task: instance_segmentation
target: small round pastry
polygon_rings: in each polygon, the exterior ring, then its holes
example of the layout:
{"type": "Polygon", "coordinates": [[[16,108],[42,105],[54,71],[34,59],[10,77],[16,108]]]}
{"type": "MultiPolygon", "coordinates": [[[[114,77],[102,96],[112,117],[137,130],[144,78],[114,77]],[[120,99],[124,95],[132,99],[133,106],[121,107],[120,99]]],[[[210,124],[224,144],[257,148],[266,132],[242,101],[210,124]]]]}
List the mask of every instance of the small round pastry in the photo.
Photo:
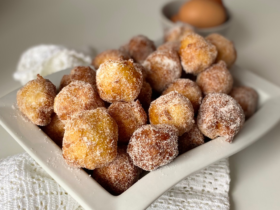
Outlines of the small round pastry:
{"type": "Polygon", "coordinates": [[[180,60],[177,54],[172,51],[155,51],[154,53],[150,54],[143,64],[143,65],[147,71],[147,82],[149,82],[153,89],[157,91],[157,92],[161,92],[170,84],[176,79],[180,78],[182,72],[182,68],[180,64],[180,60]]]}
{"type": "Polygon", "coordinates": [[[136,166],[134,165],[132,160],[126,151],[128,147],[124,146],[122,146],[118,148],[118,153],[116,158],[110,163],[106,166],[101,168],[95,169],[92,174],[92,177],[102,186],[113,195],[118,195],[124,192],[125,191],[135,183],[139,178],[139,176],[142,170],[136,166]]]}
{"type": "Polygon", "coordinates": [[[142,107],[138,100],[135,102],[128,102],[130,103],[122,102],[115,102],[110,105],[108,109],[108,112],[118,124],[118,139],[120,143],[128,143],[130,138],[136,129],[147,123],[147,117],[146,113],[142,107]]]}
{"type": "Polygon", "coordinates": [[[80,168],[86,168],[90,170],[97,168],[104,167],[115,159],[117,155],[118,127],[117,123],[114,120],[108,113],[105,108],[97,108],[93,110],[88,110],[79,112],[70,118],[72,119],[66,121],[65,128],[65,134],[63,140],[63,156],[67,164],[73,167],[80,168]]]}
{"type": "Polygon", "coordinates": [[[80,66],[76,67],[71,70],[70,77],[71,81],[77,80],[79,81],[83,81],[90,84],[95,88],[96,86],[96,73],[91,67],[87,66],[80,66]]]}
{"type": "Polygon", "coordinates": [[[191,103],[189,99],[175,91],[173,91],[165,95],[161,96],[152,102],[149,109],[149,115],[150,123],[155,125],[156,124],[166,124],[175,126],[178,130],[180,136],[191,129],[194,123],[194,111],[191,103]]]}
{"type": "Polygon", "coordinates": [[[170,50],[175,52],[178,53],[180,48],[180,42],[178,41],[168,41],[170,42],[166,42],[158,47],[157,50],[158,51],[170,51],[170,50]]]}
{"type": "Polygon", "coordinates": [[[90,84],[82,81],[73,81],[67,86],[62,89],[56,97],[55,99],[54,106],[54,110],[60,119],[60,120],[64,121],[66,120],[76,113],[85,110],[89,110],[104,106],[104,103],[100,98],[98,94],[90,84]]]}
{"type": "Polygon", "coordinates": [[[198,113],[197,122],[198,126],[200,130],[203,134],[211,139],[214,139],[219,136],[225,137],[225,141],[231,143],[235,135],[239,132],[243,125],[245,120],[245,116],[243,111],[240,105],[231,97],[223,93],[208,93],[203,100],[198,113]]]}
{"type": "Polygon", "coordinates": [[[138,63],[134,63],[134,67],[139,69],[142,73],[143,77],[143,81],[146,80],[147,76],[147,71],[144,67],[144,66],[138,63]]]}
{"type": "Polygon", "coordinates": [[[128,102],[132,101],[137,98],[141,90],[143,81],[143,76],[141,70],[135,66],[131,59],[127,60],[114,61],[110,60],[103,63],[97,71],[96,79],[98,91],[101,98],[106,101],[111,103],[119,101],[128,102]]]}
{"type": "Polygon", "coordinates": [[[218,53],[216,60],[216,62],[218,62],[222,60],[225,61],[226,64],[229,69],[235,62],[237,57],[237,53],[235,48],[233,42],[229,40],[223,36],[219,34],[214,33],[207,36],[205,39],[212,43],[212,44],[216,46],[218,53]]]}
{"type": "Polygon", "coordinates": [[[52,116],[51,122],[46,126],[43,126],[42,129],[61,149],[62,147],[62,143],[65,130],[64,127],[65,127],[64,123],[60,120],[56,114],[54,113],[52,116]]]}
{"type": "Polygon", "coordinates": [[[191,32],[194,32],[194,28],[189,25],[185,24],[176,24],[176,25],[165,32],[164,37],[164,41],[166,42],[181,41],[184,36],[191,32]]]}
{"type": "Polygon", "coordinates": [[[182,154],[190,150],[203,144],[204,144],[204,137],[200,130],[199,129],[195,123],[192,128],[189,132],[184,133],[183,135],[179,137],[178,142],[179,155],[180,154],[182,154]]]}
{"type": "Polygon", "coordinates": [[[163,124],[161,125],[145,125],[135,131],[129,142],[127,151],[129,155],[132,159],[134,164],[135,165],[147,171],[152,171],[173,161],[178,154],[178,130],[173,126],[163,124]]]}
{"type": "Polygon", "coordinates": [[[64,75],[61,80],[59,90],[61,90],[66,86],[70,84],[72,82],[71,79],[70,75],[64,75]]]}
{"type": "Polygon", "coordinates": [[[149,83],[145,81],[143,81],[142,90],[141,88],[140,94],[139,94],[137,99],[139,100],[145,110],[147,111],[150,105],[152,98],[152,89],[149,83]]]}
{"type": "Polygon", "coordinates": [[[226,66],[226,63],[223,61],[219,61],[219,63],[213,65],[203,72],[199,74],[196,81],[198,85],[201,89],[204,95],[208,94],[209,93],[224,93],[228,94],[231,90],[233,86],[233,78],[226,66]]]}
{"type": "Polygon", "coordinates": [[[112,49],[111,50],[107,50],[99,54],[92,60],[92,65],[96,68],[94,69],[98,69],[100,65],[106,61],[111,60],[128,60],[129,58],[129,56],[121,51],[120,50],[112,49]]]}
{"type": "Polygon", "coordinates": [[[215,60],[217,56],[217,51],[216,47],[206,40],[201,36],[195,33],[187,33],[189,34],[185,35],[181,41],[181,45],[179,50],[179,54],[181,59],[181,63],[186,73],[190,73],[196,75],[200,73],[210,66],[215,60]]]}
{"type": "Polygon", "coordinates": [[[153,41],[152,41],[145,36],[141,35],[137,35],[139,36],[134,36],[130,41],[128,45],[129,53],[130,55],[133,59],[135,61],[138,63],[142,64],[145,60],[152,52],[156,50],[156,48],[153,41]]]}
{"type": "Polygon", "coordinates": [[[54,104],[54,99],[56,95],[56,87],[48,80],[44,78],[38,74],[36,79],[30,81],[17,92],[17,105],[20,111],[33,123],[37,125],[42,126],[48,125],[51,121],[51,116],[54,110],[53,106],[54,104]]]}
{"type": "Polygon", "coordinates": [[[202,100],[202,92],[198,85],[193,81],[189,79],[178,79],[168,86],[162,94],[163,95],[165,95],[173,91],[175,91],[181,94],[187,98],[189,99],[192,104],[195,113],[197,112],[202,100]]]}
{"type": "Polygon", "coordinates": [[[238,87],[234,87],[230,93],[229,95],[232,97],[239,103],[243,110],[245,115],[246,120],[247,119],[249,118],[256,112],[258,104],[258,94],[253,88],[244,86],[240,86],[238,87]]]}

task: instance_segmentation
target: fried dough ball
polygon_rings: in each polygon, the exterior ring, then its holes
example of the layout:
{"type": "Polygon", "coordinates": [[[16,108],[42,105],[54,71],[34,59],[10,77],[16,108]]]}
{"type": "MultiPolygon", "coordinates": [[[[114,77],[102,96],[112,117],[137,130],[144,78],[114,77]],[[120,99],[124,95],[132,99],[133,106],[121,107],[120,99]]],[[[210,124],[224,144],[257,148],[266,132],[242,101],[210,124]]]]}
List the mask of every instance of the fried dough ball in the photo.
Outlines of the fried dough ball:
{"type": "Polygon", "coordinates": [[[151,171],[156,169],[161,166],[163,166],[173,161],[178,154],[178,130],[173,126],[163,124],[161,125],[145,125],[135,131],[129,142],[127,151],[129,155],[132,159],[134,164],[135,165],[147,171],[151,171]]]}
{"type": "Polygon", "coordinates": [[[137,129],[143,125],[147,124],[147,117],[146,113],[142,107],[138,100],[135,102],[128,102],[130,103],[122,102],[116,102],[112,103],[108,109],[108,112],[118,124],[118,138],[119,142],[123,143],[127,143],[134,132],[137,129]]]}
{"type": "Polygon", "coordinates": [[[149,107],[152,99],[152,89],[149,83],[145,81],[143,81],[142,90],[141,88],[140,94],[139,94],[137,99],[141,102],[142,105],[145,110],[148,110],[149,107]]]}
{"type": "Polygon", "coordinates": [[[176,79],[180,78],[182,72],[182,68],[180,64],[180,60],[177,54],[172,51],[155,51],[155,52],[148,56],[148,57],[143,64],[143,65],[147,71],[147,82],[149,82],[153,89],[154,89],[158,92],[161,92],[170,84],[176,79]]]}
{"type": "Polygon", "coordinates": [[[245,115],[246,120],[247,119],[249,118],[256,112],[258,104],[258,94],[253,88],[244,86],[239,86],[241,87],[234,87],[232,91],[231,91],[229,95],[232,97],[239,103],[243,110],[245,115]]]}
{"type": "Polygon", "coordinates": [[[210,93],[205,96],[200,107],[197,119],[198,126],[200,130],[203,134],[211,139],[213,139],[219,136],[224,137],[226,141],[231,143],[235,135],[239,132],[242,127],[244,123],[245,117],[244,113],[240,105],[231,97],[223,93],[210,93]]]}
{"type": "Polygon", "coordinates": [[[59,90],[61,90],[66,86],[70,84],[72,82],[71,79],[70,75],[64,75],[61,80],[59,90]]]}
{"type": "Polygon", "coordinates": [[[160,51],[166,51],[164,50],[170,51],[170,50],[175,52],[178,53],[180,48],[180,42],[178,41],[168,41],[170,42],[166,42],[158,47],[157,50],[160,51]]]}
{"type": "Polygon", "coordinates": [[[228,69],[229,68],[235,63],[237,57],[237,53],[235,48],[233,42],[232,42],[223,36],[219,34],[213,33],[215,34],[211,34],[206,37],[206,40],[210,41],[212,44],[216,46],[218,53],[216,60],[216,62],[223,60],[227,65],[228,69]]]}
{"type": "Polygon", "coordinates": [[[98,69],[100,65],[106,61],[111,60],[128,60],[129,58],[129,56],[121,51],[120,50],[112,49],[111,50],[107,50],[97,55],[92,61],[92,65],[97,69],[98,69]]]}
{"type": "Polygon", "coordinates": [[[73,81],[67,86],[62,89],[56,97],[55,99],[54,106],[54,110],[60,119],[60,120],[64,121],[70,118],[76,113],[85,110],[89,110],[104,106],[104,102],[102,101],[97,93],[91,85],[82,81],[73,81]]]}
{"type": "Polygon", "coordinates": [[[184,36],[191,32],[195,32],[194,31],[193,27],[190,26],[185,24],[176,24],[176,25],[165,32],[164,37],[164,41],[166,42],[177,41],[181,41],[184,36]]]}
{"type": "Polygon", "coordinates": [[[42,126],[48,125],[51,121],[51,116],[54,110],[53,105],[54,107],[54,99],[56,95],[56,87],[48,80],[44,78],[38,74],[36,79],[30,81],[17,92],[17,105],[19,109],[27,118],[31,120],[31,122],[37,125],[42,126]]]}
{"type": "Polygon", "coordinates": [[[109,61],[104,62],[97,71],[97,77],[96,75],[97,85],[98,91],[101,98],[106,101],[111,103],[119,101],[128,102],[132,101],[137,98],[141,90],[143,81],[143,77],[142,73],[134,64],[132,60],[114,61],[109,61]]]}
{"type": "Polygon", "coordinates": [[[62,145],[62,142],[65,130],[64,127],[65,127],[64,123],[60,120],[56,114],[54,113],[52,116],[51,122],[46,126],[42,127],[42,130],[58,145],[61,149],[62,145]]]}
{"type": "Polygon", "coordinates": [[[144,66],[138,63],[134,63],[134,67],[139,69],[142,73],[143,77],[143,81],[146,80],[147,76],[147,71],[144,67],[144,66]]]}
{"type": "Polygon", "coordinates": [[[132,58],[138,63],[142,64],[145,60],[152,52],[156,50],[156,48],[153,41],[152,41],[145,36],[141,35],[137,35],[139,36],[134,36],[130,41],[128,45],[129,53],[132,58]]]}
{"type": "Polygon", "coordinates": [[[217,56],[217,51],[216,47],[206,40],[201,36],[195,33],[187,33],[189,34],[185,35],[181,42],[181,45],[179,50],[179,54],[181,59],[181,63],[186,73],[190,73],[196,75],[200,73],[210,66],[215,60],[217,56]]]}
{"type": "Polygon", "coordinates": [[[165,95],[173,91],[175,91],[181,94],[187,98],[189,99],[192,104],[195,113],[197,112],[202,100],[202,92],[198,85],[194,82],[192,80],[186,79],[177,79],[171,84],[165,90],[162,94],[163,95],[165,95]]]}
{"type": "Polygon", "coordinates": [[[139,178],[139,176],[142,170],[136,166],[134,165],[132,160],[126,151],[127,147],[123,146],[118,148],[118,153],[116,158],[108,165],[104,167],[100,168],[94,170],[92,174],[93,178],[108,191],[112,194],[114,195],[118,195],[124,192],[125,191],[135,183],[139,178]]]}
{"type": "Polygon", "coordinates": [[[195,123],[190,131],[185,133],[181,136],[179,138],[178,142],[179,154],[182,154],[190,150],[203,144],[204,144],[204,137],[200,130],[199,129],[195,123]]]}
{"type": "Polygon", "coordinates": [[[228,94],[231,90],[233,86],[233,78],[226,66],[226,63],[223,61],[219,61],[219,63],[213,65],[209,68],[203,72],[199,74],[196,81],[198,85],[201,89],[203,93],[203,94],[214,93],[224,93],[228,94]]]}
{"type": "Polygon", "coordinates": [[[115,159],[117,155],[118,128],[117,124],[114,120],[108,113],[104,107],[91,110],[82,111],[74,115],[71,119],[66,121],[65,128],[65,134],[63,140],[63,156],[67,164],[73,167],[81,168],[86,168],[92,170],[96,168],[104,167],[115,159]]]}
{"type": "Polygon", "coordinates": [[[166,124],[175,126],[178,129],[180,137],[184,133],[189,131],[192,127],[194,123],[194,111],[191,103],[189,99],[178,93],[178,92],[173,91],[165,95],[161,96],[152,102],[149,109],[149,115],[150,123],[155,125],[156,124],[166,124]]]}

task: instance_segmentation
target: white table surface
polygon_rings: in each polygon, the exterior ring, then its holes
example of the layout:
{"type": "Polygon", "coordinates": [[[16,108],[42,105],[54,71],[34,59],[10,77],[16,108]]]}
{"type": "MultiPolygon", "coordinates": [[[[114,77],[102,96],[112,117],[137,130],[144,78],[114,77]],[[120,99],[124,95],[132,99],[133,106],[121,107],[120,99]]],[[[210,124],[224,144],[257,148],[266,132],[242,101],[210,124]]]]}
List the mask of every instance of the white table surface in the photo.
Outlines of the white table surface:
{"type": "MultiPolygon", "coordinates": [[[[159,8],[167,0],[135,0],[95,1],[77,0],[59,1],[54,0],[44,1],[0,1],[0,97],[21,85],[12,79],[12,74],[15,70],[20,54],[31,46],[43,43],[60,44],[75,48],[91,45],[100,51],[111,48],[116,48],[127,41],[134,35],[143,34],[152,39],[158,39],[162,34],[161,26],[159,20],[159,8]]],[[[254,72],[272,82],[280,86],[280,45],[278,40],[280,36],[280,0],[226,0],[226,4],[234,16],[233,24],[228,35],[235,42],[238,53],[237,64],[254,72]]],[[[280,210],[280,123],[275,128],[253,145],[230,158],[231,178],[231,188],[230,193],[232,210],[246,210],[250,209],[259,210],[280,210]]],[[[0,126],[0,159],[23,151],[20,147],[4,129],[0,126]]]]}

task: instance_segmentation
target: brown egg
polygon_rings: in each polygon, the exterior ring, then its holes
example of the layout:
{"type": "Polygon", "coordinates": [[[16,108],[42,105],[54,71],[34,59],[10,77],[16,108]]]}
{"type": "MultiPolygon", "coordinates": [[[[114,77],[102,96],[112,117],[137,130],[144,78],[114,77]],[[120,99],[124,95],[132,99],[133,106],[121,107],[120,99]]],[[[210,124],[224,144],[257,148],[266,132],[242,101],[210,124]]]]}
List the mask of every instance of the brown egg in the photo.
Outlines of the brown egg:
{"type": "Polygon", "coordinates": [[[187,2],[180,8],[179,13],[180,14],[178,14],[181,21],[188,23],[198,28],[205,28],[214,27],[219,25],[225,22],[226,18],[226,12],[224,8],[219,4],[213,1],[207,0],[191,0],[187,2]]]}

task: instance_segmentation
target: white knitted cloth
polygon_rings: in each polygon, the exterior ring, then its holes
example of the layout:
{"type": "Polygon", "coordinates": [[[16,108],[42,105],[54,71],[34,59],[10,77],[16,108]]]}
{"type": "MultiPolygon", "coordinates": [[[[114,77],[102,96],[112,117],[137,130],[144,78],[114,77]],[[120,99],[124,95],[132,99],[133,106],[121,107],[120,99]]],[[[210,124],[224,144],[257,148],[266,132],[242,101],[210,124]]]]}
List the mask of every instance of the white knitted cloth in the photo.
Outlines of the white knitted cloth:
{"type": "MultiPolygon", "coordinates": [[[[0,210],[39,210],[43,209],[50,210],[80,210],[82,209],[77,202],[48,175],[27,153],[25,153],[9,157],[0,161],[0,210]]],[[[148,210],[186,210],[229,210],[229,199],[228,195],[230,178],[229,177],[229,171],[228,160],[224,159],[195,174],[188,177],[184,180],[165,193],[148,208],[148,210]]]]}

